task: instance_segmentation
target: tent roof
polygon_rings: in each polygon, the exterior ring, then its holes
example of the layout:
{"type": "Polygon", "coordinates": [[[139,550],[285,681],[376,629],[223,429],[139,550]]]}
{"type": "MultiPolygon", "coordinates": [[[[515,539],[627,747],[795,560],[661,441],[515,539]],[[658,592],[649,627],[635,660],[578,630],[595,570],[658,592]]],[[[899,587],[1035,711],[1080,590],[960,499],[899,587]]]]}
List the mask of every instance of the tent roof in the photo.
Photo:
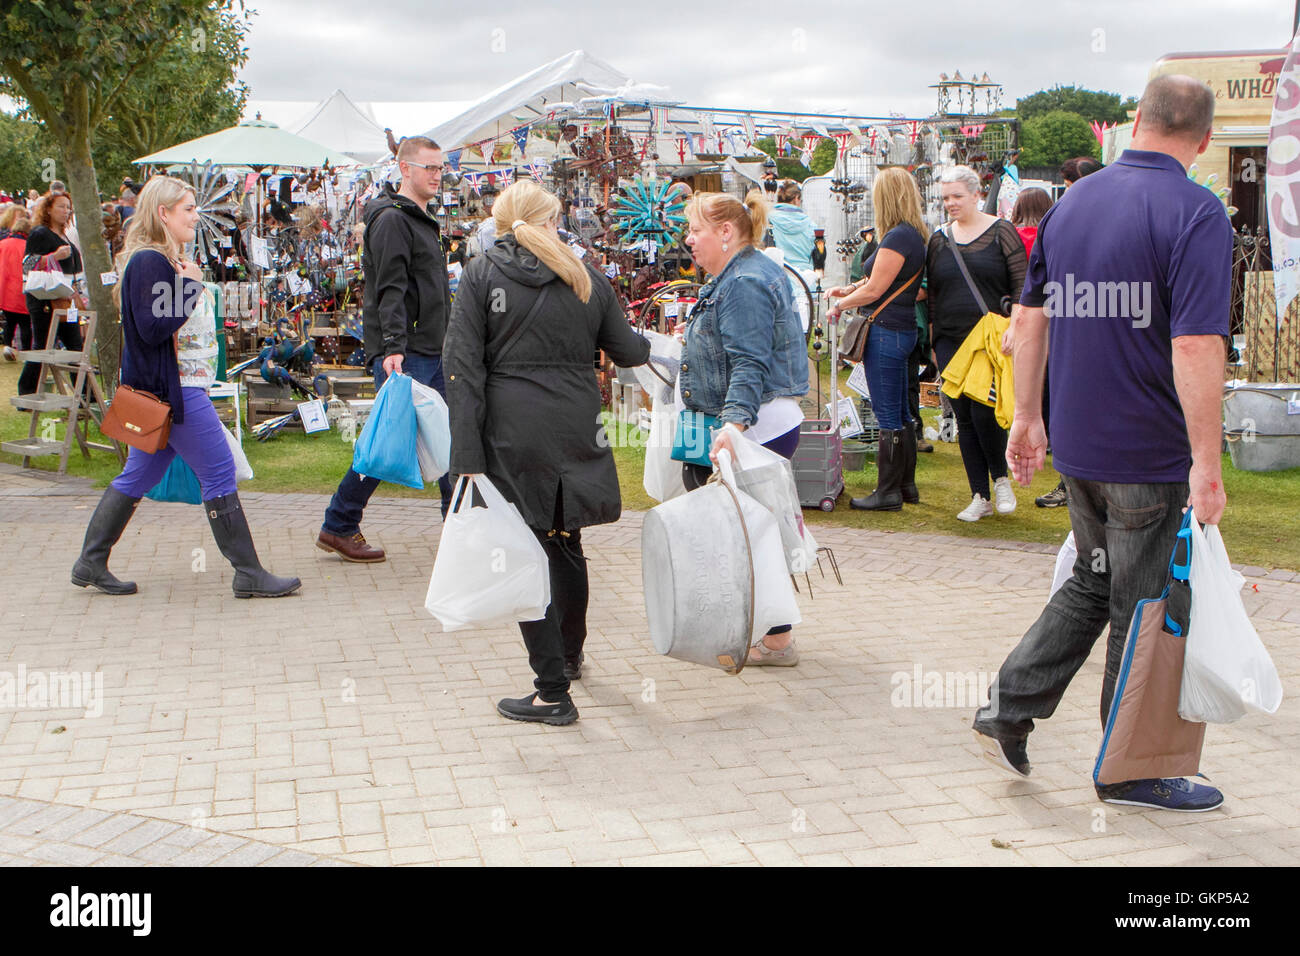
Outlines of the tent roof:
{"type": "Polygon", "coordinates": [[[461,113],[433,127],[423,134],[435,140],[447,150],[453,150],[465,143],[476,142],[498,135],[520,124],[513,116],[518,112],[536,117],[547,113],[546,105],[561,102],[575,102],[592,95],[590,91],[574,85],[580,81],[592,86],[614,88],[624,87],[631,83],[631,78],[582,50],[575,50],[537,68],[500,87],[474,102],[461,113]]]}
{"type": "Polygon", "coordinates": [[[359,107],[340,89],[336,89],[332,94],[316,106],[311,112],[286,127],[290,132],[344,153],[362,162],[373,162],[389,154],[384,129],[379,126],[372,113],[359,107]]]}
{"type": "Polygon", "coordinates": [[[338,166],[358,165],[353,158],[280,128],[276,124],[258,120],[245,120],[236,126],[182,143],[134,160],[133,164],[166,164],[210,161],[225,166],[314,168],[326,162],[338,166]]]}

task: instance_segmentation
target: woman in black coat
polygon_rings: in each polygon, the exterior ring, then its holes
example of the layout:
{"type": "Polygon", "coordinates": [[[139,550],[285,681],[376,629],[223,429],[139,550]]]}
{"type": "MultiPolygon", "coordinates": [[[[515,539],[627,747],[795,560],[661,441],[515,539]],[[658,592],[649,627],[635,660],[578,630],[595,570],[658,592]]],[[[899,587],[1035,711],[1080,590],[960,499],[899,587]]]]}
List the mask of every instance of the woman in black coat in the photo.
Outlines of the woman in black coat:
{"type": "MultiPolygon", "coordinates": [[[[33,219],[33,227],[28,236],[25,251],[25,257],[37,256],[58,266],[65,275],[76,278],[83,268],[80,252],[65,233],[72,216],[72,198],[65,193],[49,193],[42,199],[33,219]]],[[[70,300],[40,299],[27,294],[26,302],[33,332],[34,348],[45,348],[54,309],[69,307],[70,300]]],[[[59,322],[55,337],[67,350],[80,351],[83,345],[79,322],[59,322]]],[[[40,363],[28,362],[23,367],[17,387],[19,395],[35,393],[40,383],[40,363]]],[[[86,308],[86,300],[77,292],[76,299],[79,308],[86,308]]]]}
{"type": "Polygon", "coordinates": [[[498,242],[466,266],[457,292],[442,353],[452,434],[451,474],[487,475],[507,500],[515,504],[544,547],[550,565],[551,603],[543,620],[519,624],[536,677],[534,695],[498,702],[499,713],[513,719],[567,725],[579,716],[569,693],[570,681],[581,677],[589,579],[580,541],[582,527],[616,521],[622,513],[618,477],[601,421],[601,398],[592,362],[597,350],[604,350],[619,367],[634,367],[649,360],[649,343],[631,329],[608,281],[596,269],[582,263],[557,234],[560,201],[532,181],[520,181],[505,190],[493,205],[498,242]]]}

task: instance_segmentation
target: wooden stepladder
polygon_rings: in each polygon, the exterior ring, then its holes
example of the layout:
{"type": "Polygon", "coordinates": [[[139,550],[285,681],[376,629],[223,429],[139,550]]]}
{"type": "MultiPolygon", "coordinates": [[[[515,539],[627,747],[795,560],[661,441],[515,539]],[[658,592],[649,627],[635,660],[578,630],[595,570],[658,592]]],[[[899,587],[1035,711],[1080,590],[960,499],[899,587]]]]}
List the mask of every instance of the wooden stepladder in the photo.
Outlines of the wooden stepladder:
{"type": "Polygon", "coordinates": [[[91,448],[115,452],[121,462],[125,462],[125,448],[119,443],[102,444],[89,441],[89,424],[102,421],[107,405],[89,355],[89,348],[94,341],[97,319],[96,312],[73,312],[72,321],[83,321],[83,350],[77,351],[56,348],[58,323],[69,320],[69,309],[58,309],[53,312],[45,348],[18,352],[19,361],[39,363],[41,367],[37,392],[11,397],[11,405],[33,413],[28,438],[0,443],[0,451],[23,455],[22,467],[30,467],[30,458],[51,455],[59,455],[58,475],[65,474],[72,443],[75,438],[85,458],[89,458],[91,448]],[[57,424],[62,420],[66,426],[63,439],[55,438],[57,424]]]}

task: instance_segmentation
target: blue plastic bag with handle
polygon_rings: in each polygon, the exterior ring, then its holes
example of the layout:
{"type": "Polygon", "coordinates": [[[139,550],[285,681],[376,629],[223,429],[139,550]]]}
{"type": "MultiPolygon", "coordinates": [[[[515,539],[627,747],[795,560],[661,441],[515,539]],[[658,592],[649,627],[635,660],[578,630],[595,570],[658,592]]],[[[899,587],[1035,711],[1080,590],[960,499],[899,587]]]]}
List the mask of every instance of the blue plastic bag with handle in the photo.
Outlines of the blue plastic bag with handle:
{"type": "Polygon", "coordinates": [[[195,473],[179,455],[175,455],[157,485],[146,493],[146,497],[156,501],[192,504],[202,504],[202,499],[199,481],[195,473]]]}
{"type": "Polygon", "coordinates": [[[378,393],[373,407],[354,449],[353,469],[361,475],[417,489],[424,488],[417,452],[417,418],[412,396],[412,379],[408,375],[396,373],[388,376],[378,393]]]}

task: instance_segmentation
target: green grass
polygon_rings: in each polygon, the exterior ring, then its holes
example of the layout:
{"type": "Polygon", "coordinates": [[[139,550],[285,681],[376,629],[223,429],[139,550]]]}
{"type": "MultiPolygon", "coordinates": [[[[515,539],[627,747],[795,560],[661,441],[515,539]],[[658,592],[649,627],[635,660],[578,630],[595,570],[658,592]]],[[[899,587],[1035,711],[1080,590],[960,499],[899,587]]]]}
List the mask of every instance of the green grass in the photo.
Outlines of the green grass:
{"type": "MultiPolygon", "coordinates": [[[[957,445],[935,442],[935,453],[918,456],[917,482],[923,503],[895,513],[857,512],[848,508],[848,497],[868,495],[875,486],[875,470],[869,455],[866,470],[845,474],[846,489],[832,514],[812,509],[804,511],[809,524],[869,528],[886,531],[943,534],[969,538],[1004,539],[1059,544],[1069,530],[1068,509],[1036,509],[1032,499],[1054,488],[1058,477],[1049,467],[1026,489],[1016,486],[1019,508],[1010,516],[996,516],[971,524],[957,521],[954,515],[969,503],[970,498],[957,445]]],[[[1234,561],[1258,566],[1300,569],[1300,469],[1268,473],[1237,472],[1224,455],[1224,477],[1229,505],[1221,526],[1228,551],[1234,561]]],[[[246,437],[244,448],[257,478],[240,486],[249,491],[332,494],[351,461],[351,446],[332,431],[311,436],[290,431],[263,443],[246,437]]],[[[625,509],[647,510],[656,504],[642,488],[644,449],[636,447],[613,448],[625,509]]],[[[0,440],[27,435],[29,417],[10,406],[7,398],[15,393],[19,364],[0,362],[0,440]]],[[[73,444],[68,473],[89,477],[101,488],[120,471],[114,455],[95,451],[88,461],[73,444]]],[[[420,491],[383,483],[376,494],[391,497],[437,497],[436,487],[420,491]]],[[[55,470],[57,458],[34,459],[35,468],[55,470]]],[[[19,465],[19,456],[0,453],[0,461],[19,465]]],[[[929,422],[937,418],[937,409],[924,411],[929,422]]]]}

